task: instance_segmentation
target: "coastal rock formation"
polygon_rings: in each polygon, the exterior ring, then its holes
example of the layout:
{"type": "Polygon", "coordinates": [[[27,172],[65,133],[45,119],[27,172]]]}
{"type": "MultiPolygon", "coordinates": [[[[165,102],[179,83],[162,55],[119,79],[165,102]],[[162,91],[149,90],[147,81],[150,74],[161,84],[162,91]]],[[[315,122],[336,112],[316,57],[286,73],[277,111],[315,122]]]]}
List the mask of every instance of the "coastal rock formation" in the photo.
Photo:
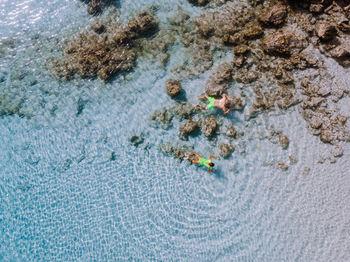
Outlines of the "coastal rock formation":
{"type": "Polygon", "coordinates": [[[129,20],[126,26],[120,23],[112,22],[104,24],[99,24],[95,29],[93,33],[86,31],[82,32],[78,37],[68,44],[65,50],[65,56],[57,60],[52,64],[52,68],[56,75],[61,78],[71,79],[75,76],[86,78],[98,77],[103,80],[107,80],[118,73],[132,69],[135,65],[138,51],[137,40],[150,34],[157,30],[158,24],[157,20],[148,12],[141,12],[134,18],[129,20]]]}

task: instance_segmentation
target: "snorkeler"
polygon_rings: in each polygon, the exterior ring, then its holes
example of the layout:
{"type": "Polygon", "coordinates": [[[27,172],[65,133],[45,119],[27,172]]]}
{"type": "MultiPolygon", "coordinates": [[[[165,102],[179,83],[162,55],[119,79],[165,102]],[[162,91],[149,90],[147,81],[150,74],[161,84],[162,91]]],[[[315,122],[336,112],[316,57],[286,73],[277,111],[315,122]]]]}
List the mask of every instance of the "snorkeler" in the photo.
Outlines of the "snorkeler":
{"type": "Polygon", "coordinates": [[[202,165],[208,168],[208,172],[213,172],[217,171],[210,168],[214,167],[214,163],[212,162],[212,158],[217,159],[219,158],[209,155],[209,159],[204,158],[198,154],[193,152],[192,153],[186,154],[184,159],[188,160],[189,162],[202,165]],[[193,156],[196,158],[189,158],[193,156]]]}
{"type": "Polygon", "coordinates": [[[229,97],[225,94],[223,94],[221,99],[215,99],[215,97],[209,96],[205,95],[207,94],[202,94],[198,99],[198,100],[205,101],[207,102],[207,106],[204,106],[200,104],[198,104],[199,107],[205,110],[209,110],[216,107],[219,108],[221,108],[223,110],[224,114],[226,114],[231,110],[229,109],[226,110],[226,107],[229,107],[230,103],[229,101],[229,97]]]}

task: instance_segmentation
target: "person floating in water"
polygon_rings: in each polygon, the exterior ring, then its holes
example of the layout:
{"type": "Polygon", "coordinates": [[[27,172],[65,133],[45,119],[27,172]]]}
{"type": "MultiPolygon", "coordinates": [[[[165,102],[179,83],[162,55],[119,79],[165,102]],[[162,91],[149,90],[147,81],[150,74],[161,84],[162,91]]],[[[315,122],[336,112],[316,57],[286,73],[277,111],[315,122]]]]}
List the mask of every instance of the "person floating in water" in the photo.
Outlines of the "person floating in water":
{"type": "Polygon", "coordinates": [[[223,94],[221,99],[216,99],[216,98],[211,96],[207,96],[205,93],[198,98],[198,100],[205,101],[206,101],[207,105],[208,106],[204,106],[200,104],[198,104],[199,107],[205,110],[209,110],[216,107],[219,108],[221,108],[223,110],[224,114],[226,114],[230,111],[229,107],[227,110],[226,108],[230,106],[230,104],[229,97],[225,94],[223,94]]]}
{"type": "Polygon", "coordinates": [[[213,172],[217,171],[210,168],[213,168],[215,164],[212,161],[212,157],[213,159],[217,159],[219,158],[209,155],[209,159],[204,158],[198,154],[193,152],[192,153],[186,154],[184,159],[188,160],[189,162],[202,165],[208,168],[208,172],[213,172]]]}

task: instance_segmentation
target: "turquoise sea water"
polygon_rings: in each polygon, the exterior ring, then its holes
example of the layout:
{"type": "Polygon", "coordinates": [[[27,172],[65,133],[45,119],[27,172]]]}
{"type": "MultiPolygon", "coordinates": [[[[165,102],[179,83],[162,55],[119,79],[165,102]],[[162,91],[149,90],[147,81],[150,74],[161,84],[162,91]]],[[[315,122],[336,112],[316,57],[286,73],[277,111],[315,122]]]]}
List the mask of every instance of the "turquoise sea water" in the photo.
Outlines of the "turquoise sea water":
{"type": "MultiPolygon", "coordinates": [[[[179,120],[174,120],[174,129],[165,130],[153,128],[148,119],[155,110],[173,103],[164,90],[165,80],[171,76],[170,67],[184,58],[181,45],[174,45],[168,67],[162,68],[155,63],[140,59],[135,70],[106,84],[97,79],[60,82],[53,78],[45,66],[48,59],[60,52],[61,42],[84,27],[91,18],[80,1],[2,0],[0,4],[0,39],[3,43],[0,50],[0,85],[3,107],[10,105],[19,106],[21,114],[32,117],[2,116],[0,122],[0,261],[265,261],[348,261],[350,256],[350,213],[349,146],[344,144],[344,156],[333,165],[316,163],[320,155],[329,149],[309,133],[296,107],[285,113],[271,112],[249,122],[244,120],[245,112],[234,112],[220,118],[224,125],[233,124],[246,133],[234,143],[236,150],[229,159],[217,161],[218,171],[214,174],[207,173],[204,169],[175,160],[159,151],[157,145],[167,142],[187,144],[203,155],[218,155],[218,148],[202,136],[192,137],[186,142],[178,139],[179,120]],[[291,142],[287,151],[263,138],[271,125],[290,137],[291,142]],[[297,161],[285,173],[269,164],[281,161],[288,163],[288,155],[294,155],[297,161]],[[133,133],[144,133],[145,143],[137,147],[132,146],[128,139],[133,133]],[[78,115],[78,105],[85,105],[78,115]],[[117,159],[109,160],[113,151],[117,159]]],[[[204,11],[193,7],[184,0],[158,1],[142,1],[120,0],[119,5],[121,14],[125,17],[152,4],[161,5],[158,14],[162,26],[166,27],[166,19],[179,5],[194,17],[204,11]]],[[[195,103],[197,95],[203,92],[208,73],[182,82],[188,101],[195,103]]],[[[230,58],[225,54],[218,54],[216,63],[230,58]]],[[[218,142],[225,141],[225,137],[218,135],[218,142]]]]}

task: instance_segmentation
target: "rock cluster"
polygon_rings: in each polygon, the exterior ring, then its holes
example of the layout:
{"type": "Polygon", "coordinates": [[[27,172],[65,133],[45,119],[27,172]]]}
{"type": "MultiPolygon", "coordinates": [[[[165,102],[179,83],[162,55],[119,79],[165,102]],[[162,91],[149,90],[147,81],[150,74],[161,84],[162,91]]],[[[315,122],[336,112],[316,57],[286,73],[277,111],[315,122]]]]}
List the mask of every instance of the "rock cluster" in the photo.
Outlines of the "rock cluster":
{"type": "Polygon", "coordinates": [[[326,97],[332,93],[332,89],[327,87],[317,86],[313,85],[310,81],[304,80],[302,84],[303,84],[303,94],[307,95],[301,105],[302,115],[309,123],[309,127],[314,135],[319,135],[322,142],[327,143],[335,144],[339,141],[350,141],[350,132],[346,128],[346,124],[348,117],[341,114],[334,109],[330,109],[326,97]]]}
{"type": "Polygon", "coordinates": [[[98,24],[93,26],[93,32],[85,31],[67,45],[64,57],[55,61],[51,67],[58,77],[70,79],[76,76],[84,78],[97,76],[103,80],[107,80],[120,72],[127,71],[134,67],[137,56],[137,40],[146,36],[154,32],[158,27],[158,22],[149,12],[141,12],[134,18],[129,20],[126,25],[119,23],[113,22],[98,24]]]}

